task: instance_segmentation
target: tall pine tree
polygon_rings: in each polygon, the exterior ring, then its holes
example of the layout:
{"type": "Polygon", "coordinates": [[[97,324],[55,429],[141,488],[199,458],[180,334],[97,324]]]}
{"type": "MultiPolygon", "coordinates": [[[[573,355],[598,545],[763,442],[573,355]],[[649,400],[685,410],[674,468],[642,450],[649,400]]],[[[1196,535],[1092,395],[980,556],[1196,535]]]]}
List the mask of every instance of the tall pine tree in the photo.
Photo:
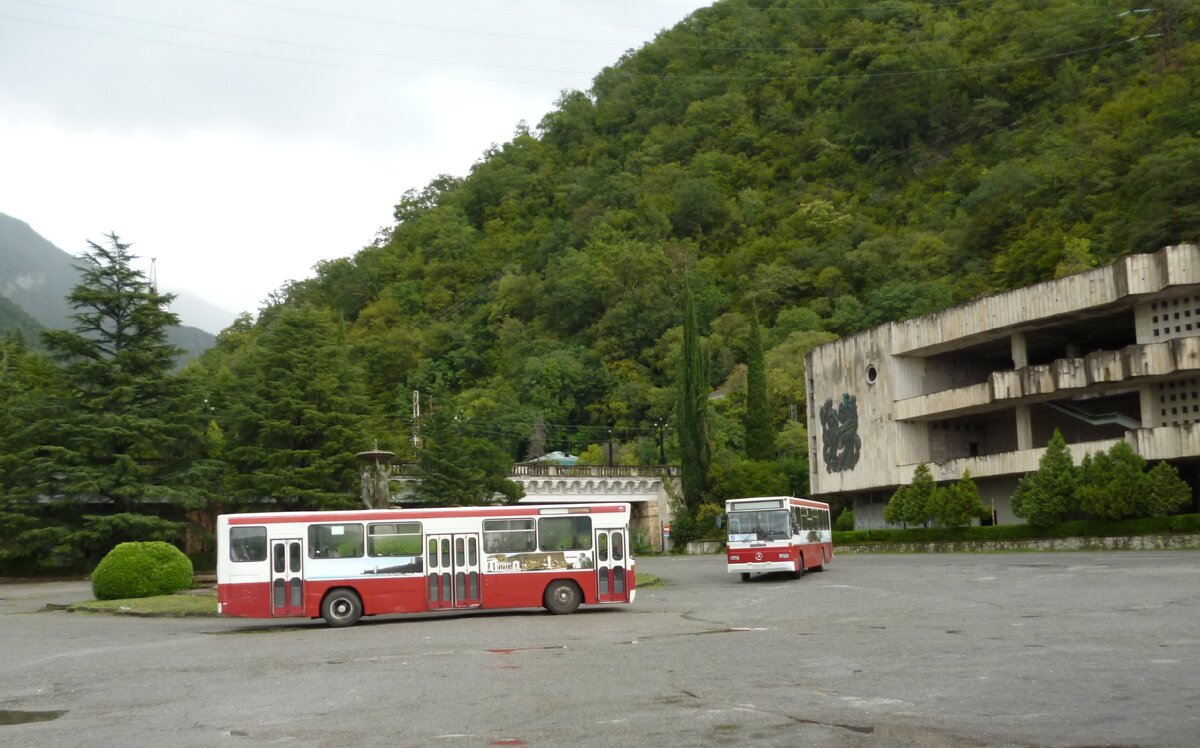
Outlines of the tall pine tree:
{"type": "Polygon", "coordinates": [[[38,490],[62,502],[104,503],[120,511],[161,511],[163,503],[190,503],[195,497],[178,476],[188,465],[199,438],[200,414],[184,381],[173,373],[181,349],[167,342],[168,329],[179,324],[178,317],[167,308],[175,296],[158,294],[142,272],[131,266],[136,257],[116,234],[108,234],[108,247],[89,241],[89,251],[80,256],[81,280],[66,299],[73,310],[71,329],[43,332],[46,347],[62,364],[73,404],[54,443],[45,445],[37,462],[42,482],[38,490]]]}
{"type": "Polygon", "coordinates": [[[286,304],[273,308],[262,330],[233,366],[245,391],[226,395],[232,400],[229,427],[225,434],[225,454],[238,473],[234,480],[239,498],[251,505],[270,500],[277,509],[328,509],[358,506],[358,465],[355,455],[370,445],[365,426],[369,410],[363,387],[361,371],[352,361],[337,328],[325,312],[306,304],[286,304]]]}

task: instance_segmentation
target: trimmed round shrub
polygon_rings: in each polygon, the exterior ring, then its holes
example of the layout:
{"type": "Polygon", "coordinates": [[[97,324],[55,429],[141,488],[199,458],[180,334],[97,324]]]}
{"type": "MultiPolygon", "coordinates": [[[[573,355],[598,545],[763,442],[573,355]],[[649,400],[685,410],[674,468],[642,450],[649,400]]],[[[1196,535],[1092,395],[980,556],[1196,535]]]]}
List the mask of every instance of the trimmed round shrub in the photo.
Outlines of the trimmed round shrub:
{"type": "Polygon", "coordinates": [[[193,584],[193,564],[184,553],[171,544],[161,541],[127,542],[117,545],[101,560],[92,573],[93,594],[99,600],[139,598],[168,594],[191,588],[193,584]]]}

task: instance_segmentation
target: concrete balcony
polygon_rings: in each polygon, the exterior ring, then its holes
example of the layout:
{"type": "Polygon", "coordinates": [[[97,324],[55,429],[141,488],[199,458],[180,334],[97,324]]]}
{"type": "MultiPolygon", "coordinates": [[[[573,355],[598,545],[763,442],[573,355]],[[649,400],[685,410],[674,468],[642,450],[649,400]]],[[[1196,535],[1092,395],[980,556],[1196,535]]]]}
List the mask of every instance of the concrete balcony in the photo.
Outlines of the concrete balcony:
{"type": "Polygon", "coordinates": [[[1200,453],[1200,424],[1194,423],[1133,430],[1128,433],[1135,451],[1149,461],[1167,460],[1185,457],[1193,457],[1200,453]]]}
{"type": "MultiPolygon", "coordinates": [[[[1045,451],[1045,447],[1035,449],[1023,450],[973,457],[959,458],[942,463],[929,465],[934,480],[939,482],[954,481],[960,479],[965,471],[969,471],[972,478],[995,477],[1011,475],[1022,475],[1038,469],[1040,459],[1045,451]]],[[[1120,440],[1115,439],[1086,442],[1067,445],[1073,460],[1077,466],[1087,454],[1107,451],[1120,440]]],[[[911,482],[911,474],[916,466],[904,466],[908,471],[908,481],[911,482]]],[[[1200,429],[1196,434],[1200,439],[1200,429]]]]}
{"type": "Polygon", "coordinates": [[[894,401],[893,408],[894,419],[901,422],[936,420],[1013,407],[1020,402],[1025,404],[1065,398],[1083,392],[1104,392],[1174,375],[1200,372],[1200,335],[1153,343],[1126,346],[1118,351],[1095,351],[1081,358],[1063,358],[1044,365],[1031,365],[1020,369],[993,372],[987,382],[894,401]]]}
{"type": "Polygon", "coordinates": [[[897,401],[894,404],[894,416],[897,421],[920,420],[934,414],[944,417],[964,415],[987,410],[993,403],[991,384],[987,382],[897,401]]]}

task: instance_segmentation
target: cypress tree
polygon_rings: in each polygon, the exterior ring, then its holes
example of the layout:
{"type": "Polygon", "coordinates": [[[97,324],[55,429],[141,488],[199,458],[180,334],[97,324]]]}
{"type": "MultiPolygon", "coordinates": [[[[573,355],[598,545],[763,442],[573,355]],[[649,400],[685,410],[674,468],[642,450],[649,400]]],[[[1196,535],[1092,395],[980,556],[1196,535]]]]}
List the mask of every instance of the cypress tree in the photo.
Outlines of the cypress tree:
{"type": "Polygon", "coordinates": [[[744,421],[746,457],[751,460],[766,461],[774,459],[775,455],[774,433],[768,408],[765,369],[757,309],[751,315],[751,326],[747,357],[747,375],[746,408],[744,421]]]}
{"type": "Polygon", "coordinates": [[[679,431],[682,491],[685,506],[693,510],[699,507],[708,487],[712,456],[707,417],[709,386],[709,369],[706,352],[700,338],[698,321],[691,287],[685,284],[685,299],[680,387],[676,421],[679,431]]]}

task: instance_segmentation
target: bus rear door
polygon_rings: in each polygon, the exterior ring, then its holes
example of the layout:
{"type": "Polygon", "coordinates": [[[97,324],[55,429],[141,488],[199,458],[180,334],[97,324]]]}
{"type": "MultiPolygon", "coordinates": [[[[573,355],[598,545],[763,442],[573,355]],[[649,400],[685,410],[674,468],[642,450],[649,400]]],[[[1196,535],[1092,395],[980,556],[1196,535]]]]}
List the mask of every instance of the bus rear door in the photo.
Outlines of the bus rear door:
{"type": "Polygon", "coordinates": [[[427,601],[429,609],[466,608],[480,607],[481,603],[479,537],[473,534],[429,535],[426,540],[427,556],[427,601]]]}
{"type": "Polygon", "coordinates": [[[271,615],[275,617],[304,616],[303,564],[302,543],[300,539],[277,539],[271,541],[271,615]]]}
{"type": "Polygon", "coordinates": [[[610,602],[627,602],[629,595],[627,579],[628,569],[628,555],[626,549],[626,529],[597,529],[595,540],[597,579],[597,601],[601,603],[610,602]]]}

